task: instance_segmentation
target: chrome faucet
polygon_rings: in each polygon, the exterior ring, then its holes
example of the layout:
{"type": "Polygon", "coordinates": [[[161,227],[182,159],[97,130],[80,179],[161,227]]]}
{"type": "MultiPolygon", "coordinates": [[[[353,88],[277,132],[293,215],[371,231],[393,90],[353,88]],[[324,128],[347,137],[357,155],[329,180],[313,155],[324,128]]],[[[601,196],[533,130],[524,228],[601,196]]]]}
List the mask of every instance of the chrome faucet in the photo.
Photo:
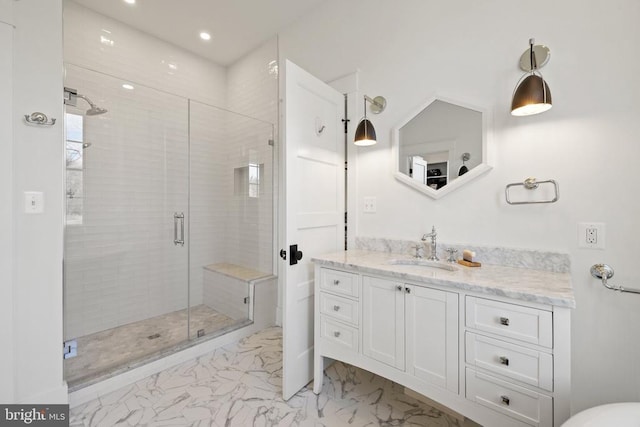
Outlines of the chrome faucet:
{"type": "Polygon", "coordinates": [[[427,238],[431,238],[431,255],[428,259],[428,260],[433,261],[439,261],[439,258],[437,256],[437,251],[436,253],[437,245],[436,241],[437,233],[435,227],[436,226],[432,226],[432,229],[431,233],[423,235],[421,240],[426,243],[427,238]]]}

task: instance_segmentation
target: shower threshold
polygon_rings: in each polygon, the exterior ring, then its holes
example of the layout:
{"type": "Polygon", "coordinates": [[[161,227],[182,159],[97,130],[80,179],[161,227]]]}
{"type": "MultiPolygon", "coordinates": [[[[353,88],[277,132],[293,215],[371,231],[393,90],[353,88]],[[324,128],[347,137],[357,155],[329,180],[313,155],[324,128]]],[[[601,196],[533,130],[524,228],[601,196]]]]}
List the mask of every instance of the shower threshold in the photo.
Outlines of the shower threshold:
{"type": "Polygon", "coordinates": [[[215,311],[205,304],[191,308],[191,328],[190,339],[186,340],[187,309],[173,312],[77,338],[78,348],[78,356],[64,360],[65,377],[70,393],[157,360],[254,323],[249,319],[233,319],[215,311]],[[203,337],[197,337],[197,331],[203,329],[207,332],[203,337]]]}

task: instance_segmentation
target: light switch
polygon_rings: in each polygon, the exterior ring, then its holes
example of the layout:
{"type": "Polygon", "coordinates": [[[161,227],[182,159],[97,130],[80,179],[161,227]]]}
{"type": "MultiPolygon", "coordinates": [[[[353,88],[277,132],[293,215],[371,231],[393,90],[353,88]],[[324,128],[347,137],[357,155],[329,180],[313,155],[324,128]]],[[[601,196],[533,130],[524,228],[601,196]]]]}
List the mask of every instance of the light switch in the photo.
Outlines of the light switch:
{"type": "Polygon", "coordinates": [[[32,214],[36,214],[43,213],[44,207],[44,200],[42,192],[24,192],[25,208],[25,213],[32,214]]]}
{"type": "Polygon", "coordinates": [[[366,213],[376,213],[377,210],[376,205],[376,197],[364,197],[364,205],[363,212],[366,213]]]}

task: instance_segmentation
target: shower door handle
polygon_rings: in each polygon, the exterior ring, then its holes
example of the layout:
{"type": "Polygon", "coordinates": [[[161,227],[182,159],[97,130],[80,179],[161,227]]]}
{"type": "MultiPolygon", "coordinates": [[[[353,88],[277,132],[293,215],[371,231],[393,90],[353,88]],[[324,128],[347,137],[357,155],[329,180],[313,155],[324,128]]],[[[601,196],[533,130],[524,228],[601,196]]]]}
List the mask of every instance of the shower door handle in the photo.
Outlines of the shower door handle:
{"type": "Polygon", "coordinates": [[[179,245],[184,246],[184,214],[182,213],[176,213],[178,212],[174,213],[174,245],[179,245]],[[178,220],[180,220],[180,239],[178,239],[178,220]]]}

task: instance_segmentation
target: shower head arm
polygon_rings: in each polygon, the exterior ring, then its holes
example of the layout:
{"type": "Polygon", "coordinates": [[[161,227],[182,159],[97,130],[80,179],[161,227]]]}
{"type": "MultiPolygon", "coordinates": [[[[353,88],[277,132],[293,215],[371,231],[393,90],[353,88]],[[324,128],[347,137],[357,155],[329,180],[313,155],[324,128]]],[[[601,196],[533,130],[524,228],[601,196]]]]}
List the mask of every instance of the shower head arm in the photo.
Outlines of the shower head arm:
{"type": "Polygon", "coordinates": [[[84,95],[80,94],[76,94],[76,97],[85,100],[90,106],[93,109],[97,108],[97,107],[89,98],[84,95]]]}

